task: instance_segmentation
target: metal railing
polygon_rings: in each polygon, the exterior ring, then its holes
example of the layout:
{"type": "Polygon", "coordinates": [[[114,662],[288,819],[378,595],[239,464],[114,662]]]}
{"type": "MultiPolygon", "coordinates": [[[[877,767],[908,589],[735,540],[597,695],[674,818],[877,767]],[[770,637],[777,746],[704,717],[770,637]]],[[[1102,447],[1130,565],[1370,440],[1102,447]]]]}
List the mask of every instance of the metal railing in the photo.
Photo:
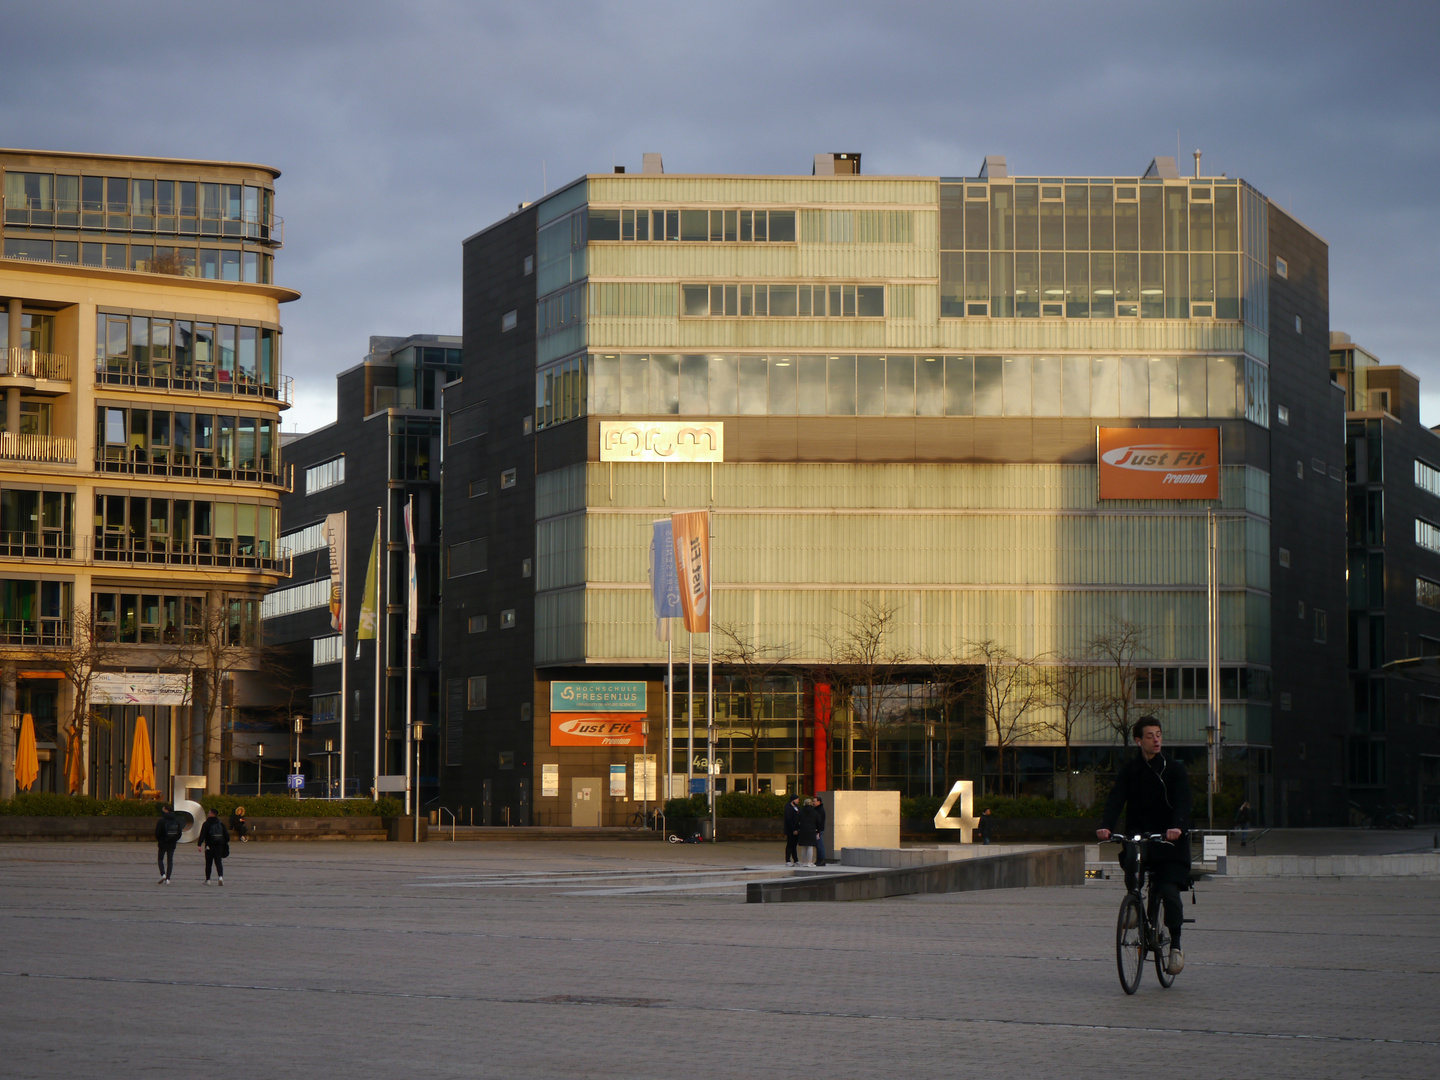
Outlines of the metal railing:
{"type": "Polygon", "coordinates": [[[70,621],[63,619],[40,618],[36,619],[22,619],[0,620],[0,645],[41,646],[67,646],[71,644],[72,635],[70,621]]]}
{"type": "Polygon", "coordinates": [[[74,556],[73,535],[60,530],[43,530],[36,532],[14,531],[0,532],[0,557],[8,558],[69,559],[74,556]]]}
{"type": "Polygon", "coordinates": [[[103,534],[82,538],[81,550],[85,561],[92,564],[161,565],[274,573],[282,577],[290,577],[293,561],[288,553],[268,555],[260,554],[253,550],[242,552],[235,541],[227,539],[194,539],[187,541],[134,537],[127,533],[103,534]]]}
{"type": "Polygon", "coordinates": [[[0,349],[0,376],[23,377],[56,381],[69,381],[72,377],[72,364],[69,355],[48,353],[16,347],[0,349]]]}
{"type": "Polygon", "coordinates": [[[286,406],[293,404],[293,377],[286,375],[277,375],[275,385],[268,385],[247,374],[219,369],[212,363],[179,369],[172,360],[137,360],[127,356],[96,357],[96,382],[106,385],[256,398],[275,401],[286,406]]]}
{"type": "Polygon", "coordinates": [[[76,462],[76,440],[72,437],[8,432],[0,432],[0,458],[40,463],[55,463],[72,464],[76,462]]]}
{"type": "Polygon", "coordinates": [[[134,208],[128,203],[77,203],[57,200],[48,207],[31,207],[29,198],[12,196],[5,199],[5,224],[36,228],[82,229],[199,238],[213,237],[254,241],[277,249],[283,246],[284,218],[272,213],[268,221],[260,214],[243,213],[238,217],[226,217],[132,212],[134,208]]]}
{"type": "Polygon", "coordinates": [[[293,466],[288,473],[284,466],[246,467],[220,466],[214,451],[141,450],[105,445],[97,454],[94,463],[96,472],[187,478],[201,480],[261,484],[278,488],[293,488],[293,466]]]}

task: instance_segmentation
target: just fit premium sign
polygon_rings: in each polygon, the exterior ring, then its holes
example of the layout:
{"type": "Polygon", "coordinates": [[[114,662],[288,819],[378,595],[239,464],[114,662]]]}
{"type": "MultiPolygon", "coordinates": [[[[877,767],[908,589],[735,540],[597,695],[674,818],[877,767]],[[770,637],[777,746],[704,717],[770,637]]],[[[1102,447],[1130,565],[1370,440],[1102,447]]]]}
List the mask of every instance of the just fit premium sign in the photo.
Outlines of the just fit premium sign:
{"type": "Polygon", "coordinates": [[[598,682],[594,683],[551,682],[550,746],[646,746],[646,684],[642,682],[598,682]]]}
{"type": "Polygon", "coordinates": [[[1219,498],[1220,435],[1218,428],[1098,428],[1097,452],[1100,499],[1198,499],[1211,500],[1219,498]]]}

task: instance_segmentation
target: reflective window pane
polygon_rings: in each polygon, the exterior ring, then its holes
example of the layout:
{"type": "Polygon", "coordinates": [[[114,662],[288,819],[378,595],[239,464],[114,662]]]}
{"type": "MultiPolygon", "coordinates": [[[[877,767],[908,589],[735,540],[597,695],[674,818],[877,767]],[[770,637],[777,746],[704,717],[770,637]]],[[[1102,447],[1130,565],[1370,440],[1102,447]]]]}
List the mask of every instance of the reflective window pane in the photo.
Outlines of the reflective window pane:
{"type": "Polygon", "coordinates": [[[1027,356],[1010,357],[1006,356],[1002,365],[1003,398],[1004,416],[1025,416],[1030,415],[1032,405],[1031,398],[1031,358],[1027,356]]]}
{"type": "Polygon", "coordinates": [[[885,402],[885,357],[861,356],[857,358],[857,394],[856,399],[857,415],[883,415],[885,402]]]}
{"type": "Polygon", "coordinates": [[[917,357],[915,363],[915,413],[920,416],[944,416],[944,398],[945,366],[942,358],[936,355],[917,357]]]}
{"type": "Polygon", "coordinates": [[[945,365],[945,416],[971,416],[974,411],[973,395],[974,383],[974,367],[972,358],[967,356],[947,356],[944,361],[945,365]]]}
{"type": "Polygon", "coordinates": [[[768,393],[768,363],[764,357],[747,357],[737,358],[738,384],[738,414],[743,415],[765,415],[767,409],[768,393]]]}
{"type": "Polygon", "coordinates": [[[1144,357],[1127,356],[1120,359],[1120,415],[1128,417],[1144,417],[1149,415],[1149,396],[1148,359],[1144,357]]]}
{"type": "Polygon", "coordinates": [[[797,367],[794,356],[786,357],[771,357],[769,365],[769,415],[795,415],[797,410],[797,367]]]}
{"type": "Polygon", "coordinates": [[[1035,357],[1032,362],[1032,405],[1031,414],[1035,416],[1053,417],[1062,415],[1062,381],[1061,362],[1058,357],[1035,357]]]}
{"type": "Polygon", "coordinates": [[[1117,357],[1101,357],[1091,359],[1091,415],[1098,417],[1116,417],[1124,415],[1120,407],[1120,363],[1117,357]]]}
{"type": "Polygon", "coordinates": [[[889,356],[886,361],[886,414],[893,416],[915,416],[915,356],[889,356]]]}
{"type": "Polygon", "coordinates": [[[1066,356],[1062,361],[1063,379],[1063,415],[1070,417],[1087,417],[1091,415],[1090,389],[1091,363],[1089,358],[1081,356],[1066,356]]]}
{"type": "Polygon", "coordinates": [[[974,362],[975,377],[974,384],[974,416],[1002,416],[1003,390],[1002,374],[1003,362],[1000,356],[976,356],[974,362]]]}
{"type": "Polygon", "coordinates": [[[738,375],[735,357],[711,355],[708,359],[710,414],[721,416],[739,414],[738,395],[738,375]]]}
{"type": "Polygon", "coordinates": [[[851,416],[856,415],[856,358],[852,355],[828,356],[828,410],[830,415],[851,416]]]}
{"type": "Polygon", "coordinates": [[[798,358],[798,379],[797,410],[800,415],[824,415],[827,407],[826,374],[826,356],[806,355],[798,358]]]}
{"type": "Polygon", "coordinates": [[[1149,384],[1150,404],[1149,415],[1153,417],[1174,417],[1178,415],[1178,402],[1177,363],[1174,357],[1151,358],[1149,362],[1149,384]]]}

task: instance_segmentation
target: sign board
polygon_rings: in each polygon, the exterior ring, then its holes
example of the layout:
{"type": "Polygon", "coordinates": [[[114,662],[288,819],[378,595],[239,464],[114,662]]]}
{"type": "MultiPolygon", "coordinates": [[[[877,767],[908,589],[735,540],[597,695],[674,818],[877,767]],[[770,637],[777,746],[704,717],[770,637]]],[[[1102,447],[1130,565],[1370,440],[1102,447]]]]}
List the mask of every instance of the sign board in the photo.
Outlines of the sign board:
{"type": "Polygon", "coordinates": [[[300,790],[304,788],[305,784],[305,778],[303,774],[291,774],[287,776],[287,788],[291,790],[300,790]]]}
{"type": "Polygon", "coordinates": [[[1228,838],[1223,835],[1204,835],[1202,842],[1202,860],[1208,862],[1221,857],[1227,857],[1228,848],[1227,843],[1228,838]]]}
{"type": "Polygon", "coordinates": [[[92,677],[89,699],[91,705],[182,705],[191,702],[190,677],[185,674],[149,674],[95,673],[92,677]]]}
{"type": "Polygon", "coordinates": [[[403,792],[407,789],[406,778],[402,773],[395,775],[381,775],[376,777],[375,786],[377,793],[384,792],[403,792]]]}
{"type": "Polygon", "coordinates": [[[634,758],[634,788],[632,798],[636,801],[657,801],[657,777],[656,756],[652,754],[636,754],[634,758]]]}
{"type": "Polygon", "coordinates": [[[723,422],[647,421],[600,421],[600,461],[661,462],[724,462],[723,422]]]}
{"type": "Polygon", "coordinates": [[[542,797],[559,797],[559,764],[542,764],[542,797]]]}
{"type": "Polygon", "coordinates": [[[1213,500],[1219,498],[1220,435],[1218,428],[1098,428],[1097,453],[1099,476],[1099,498],[1104,499],[1196,499],[1213,500]]]}
{"type": "Polygon", "coordinates": [[[550,746],[554,747],[567,746],[603,746],[644,747],[647,743],[645,716],[642,715],[551,712],[550,746]]]}
{"type": "Polygon", "coordinates": [[[625,764],[610,764],[609,769],[609,796],[624,799],[627,793],[627,770],[625,764]]]}
{"type": "Polygon", "coordinates": [[[550,708],[552,712],[576,713],[581,712],[606,713],[645,713],[647,708],[646,682],[594,682],[590,683],[552,682],[550,708]]]}
{"type": "Polygon", "coordinates": [[[704,777],[691,777],[689,781],[689,793],[693,795],[698,794],[703,795],[707,793],[707,786],[708,780],[704,777]]]}

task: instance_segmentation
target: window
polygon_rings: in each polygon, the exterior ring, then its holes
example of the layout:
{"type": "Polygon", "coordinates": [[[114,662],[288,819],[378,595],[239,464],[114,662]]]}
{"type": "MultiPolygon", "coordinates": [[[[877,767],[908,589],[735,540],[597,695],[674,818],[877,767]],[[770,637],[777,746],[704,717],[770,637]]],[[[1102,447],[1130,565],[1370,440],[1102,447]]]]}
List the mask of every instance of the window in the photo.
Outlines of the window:
{"type": "Polygon", "coordinates": [[[516,609],[506,609],[501,611],[501,629],[515,628],[516,624],[516,609]]]}
{"type": "MultiPolygon", "coordinates": [[[[750,243],[792,243],[796,241],[796,212],[792,210],[738,209],[609,209],[591,208],[588,213],[588,237],[590,241],[648,242],[659,241],[750,243]]],[[[896,224],[887,239],[895,243],[912,243],[911,211],[863,212],[887,219],[903,219],[903,224],[896,224]]],[[[808,231],[805,240],[813,239],[808,231]]]]}
{"type": "Polygon", "coordinates": [[[1306,617],[1306,605],[1304,601],[1297,601],[1297,615],[1299,619],[1303,621],[1306,617]]]}
{"type": "Polygon", "coordinates": [[[1435,609],[1440,609],[1440,583],[1421,577],[1416,577],[1416,598],[1419,605],[1435,609]]]}
{"type": "Polygon", "coordinates": [[[502,332],[507,332],[516,329],[518,322],[518,311],[512,310],[502,315],[501,326],[502,332]]]}
{"type": "Polygon", "coordinates": [[[517,482],[517,470],[513,468],[502,472],[501,477],[501,490],[515,487],[517,482]]]}
{"type": "Polygon", "coordinates": [[[484,710],[487,706],[487,676],[472,676],[467,679],[466,686],[466,702],[468,710],[484,710]]]}
{"type": "Polygon", "coordinates": [[[526,255],[523,261],[523,275],[528,276],[534,273],[534,255],[526,255]]]}
{"type": "Polygon", "coordinates": [[[1304,479],[1304,464],[1302,460],[1297,459],[1295,466],[1296,479],[1304,479]]]}
{"type": "Polygon", "coordinates": [[[470,498],[474,498],[487,495],[489,490],[488,478],[482,478],[470,482],[468,492],[470,498]]]}
{"type": "Polygon", "coordinates": [[[337,635],[328,636],[312,639],[312,666],[317,666],[334,663],[339,663],[343,659],[344,643],[343,635],[337,635]]]}
{"type": "Polygon", "coordinates": [[[1278,549],[1278,557],[1279,565],[1284,568],[1289,568],[1291,565],[1291,551],[1287,548],[1282,547],[1278,549]]]}
{"type": "Polygon", "coordinates": [[[327,577],[299,585],[272,591],[263,598],[261,609],[261,619],[270,619],[306,610],[328,606],[329,600],[330,579],[327,577]]]}
{"type": "Polygon", "coordinates": [[[886,312],[884,285],[834,284],[827,285],[730,283],[701,284],[681,284],[681,313],[685,316],[724,317],[883,318],[886,312]]]}
{"type": "Polygon", "coordinates": [[[1303,333],[1303,325],[1301,316],[1297,314],[1295,317],[1295,331],[1298,335],[1303,333]]]}
{"type": "Polygon", "coordinates": [[[1318,643],[1325,644],[1328,640],[1328,625],[1327,614],[1324,610],[1318,609],[1314,609],[1314,640],[1318,643]]]}
{"type": "Polygon", "coordinates": [[[1440,527],[1426,520],[1417,518],[1415,523],[1416,531],[1415,542],[1419,546],[1435,552],[1440,553],[1440,527]]]}
{"type": "MultiPolygon", "coordinates": [[[[1205,666],[1171,666],[1167,667],[1140,667],[1135,670],[1135,698],[1140,701],[1208,701],[1208,672],[1205,666]]],[[[1223,701],[1246,700],[1267,703],[1270,699],[1270,672],[1257,668],[1222,666],[1220,673],[1220,694],[1223,701]]]]}
{"type": "Polygon", "coordinates": [[[515,756],[514,751],[500,751],[498,754],[498,768],[502,771],[510,771],[514,769],[515,756]]]}
{"type": "Polygon", "coordinates": [[[325,548],[327,543],[324,533],[324,522],[320,521],[301,529],[282,535],[278,541],[279,555],[298,555],[325,548]]]}
{"type": "Polygon", "coordinates": [[[454,445],[488,433],[488,401],[484,401],[454,410],[448,414],[446,426],[448,444],[454,445]]]}
{"type": "Polygon", "coordinates": [[[345,479],[345,458],[343,455],[324,463],[306,468],[305,473],[305,492],[307,496],[344,483],[345,479]]]}
{"type": "Polygon", "coordinates": [[[450,545],[447,550],[448,556],[448,578],[456,578],[485,572],[488,568],[488,537],[482,537],[476,539],[450,545]]]}
{"type": "Polygon", "coordinates": [[[1292,710],[1293,697],[1291,692],[1283,692],[1279,695],[1280,701],[1280,707],[1281,711],[1288,712],[1292,710]]]}
{"type": "Polygon", "coordinates": [[[470,616],[467,621],[467,631],[472,634],[486,632],[488,629],[488,615],[482,614],[470,616]]]}
{"type": "Polygon", "coordinates": [[[1275,267],[1277,276],[1281,278],[1288,279],[1288,262],[1283,258],[1277,256],[1275,260],[1275,267]]]}
{"type": "Polygon", "coordinates": [[[1440,470],[1433,466],[1417,458],[1414,467],[1414,483],[1432,495],[1440,496],[1440,470]]]}
{"type": "Polygon", "coordinates": [[[529,578],[532,576],[533,566],[533,560],[528,558],[522,561],[522,578],[529,578]]]}
{"type": "Polygon", "coordinates": [[[1290,417],[1289,409],[1285,406],[1277,406],[1277,419],[1280,424],[1288,426],[1290,417]]]}

